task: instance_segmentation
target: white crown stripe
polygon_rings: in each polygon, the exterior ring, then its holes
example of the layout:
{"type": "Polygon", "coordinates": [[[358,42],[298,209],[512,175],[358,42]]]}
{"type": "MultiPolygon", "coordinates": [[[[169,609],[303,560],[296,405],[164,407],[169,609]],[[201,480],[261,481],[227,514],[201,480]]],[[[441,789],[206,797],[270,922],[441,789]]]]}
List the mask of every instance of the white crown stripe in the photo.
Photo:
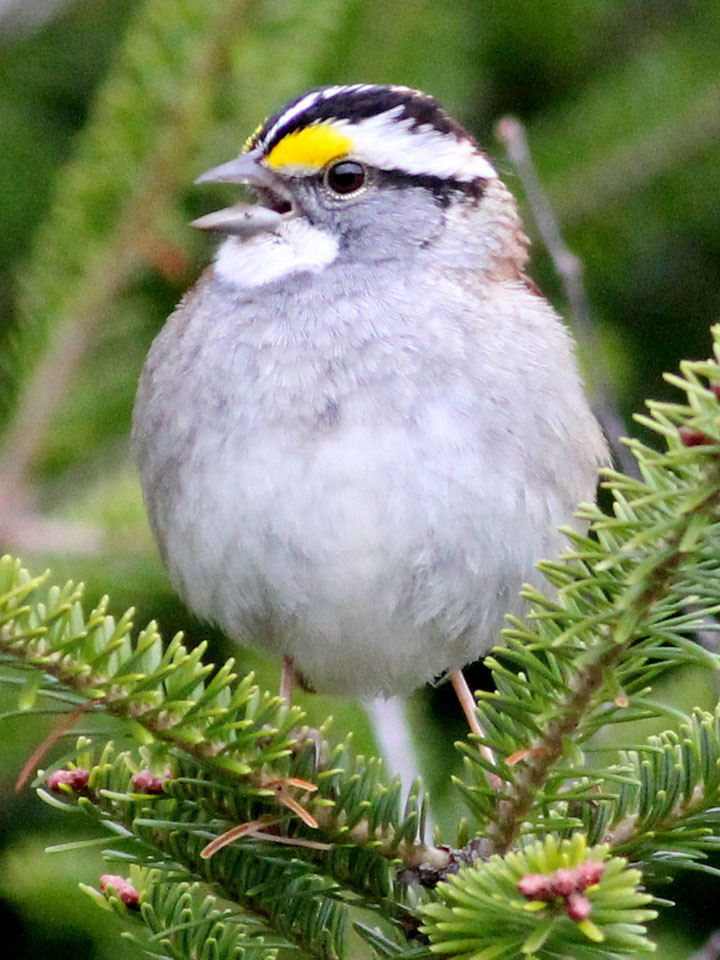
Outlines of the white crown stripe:
{"type": "Polygon", "coordinates": [[[396,118],[402,107],[344,126],[344,131],[353,141],[352,156],[380,169],[398,169],[412,175],[423,175],[463,181],[471,181],[477,178],[492,179],[497,177],[497,173],[487,158],[481,154],[469,139],[460,139],[453,134],[441,133],[431,126],[412,128],[412,120],[400,123],[396,118]]]}
{"type": "Polygon", "coordinates": [[[312,106],[320,99],[318,91],[313,91],[304,97],[282,114],[270,130],[266,131],[262,138],[265,143],[270,142],[276,131],[281,127],[305,111],[312,106]]]}

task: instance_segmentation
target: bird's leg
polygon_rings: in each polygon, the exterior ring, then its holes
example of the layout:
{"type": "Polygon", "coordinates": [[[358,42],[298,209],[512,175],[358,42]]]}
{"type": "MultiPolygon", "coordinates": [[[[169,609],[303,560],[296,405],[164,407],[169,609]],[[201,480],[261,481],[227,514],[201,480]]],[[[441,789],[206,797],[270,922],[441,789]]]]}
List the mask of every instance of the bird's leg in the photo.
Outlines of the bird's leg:
{"type": "MultiPolygon", "coordinates": [[[[284,655],[282,661],[282,667],[280,689],[279,694],[285,701],[288,707],[292,706],[291,698],[293,689],[296,683],[303,689],[309,692],[314,692],[305,684],[303,676],[296,671],[292,656],[284,655]]],[[[314,728],[303,728],[302,730],[295,728],[290,734],[290,738],[295,740],[297,749],[299,749],[308,741],[313,744],[315,768],[319,767],[320,761],[322,738],[320,731],[314,728]]]]}
{"type": "MultiPolygon", "coordinates": [[[[448,671],[448,675],[470,727],[471,731],[479,737],[485,738],[485,734],[479,722],[475,708],[477,702],[472,694],[462,671],[458,669],[448,671]]],[[[493,751],[487,745],[481,744],[479,750],[484,759],[494,766],[496,761],[493,751]]],[[[496,774],[488,773],[489,782],[493,788],[498,789],[502,787],[502,781],[496,774]]]]}
{"type": "Polygon", "coordinates": [[[449,671],[449,677],[472,732],[484,738],[484,733],[477,717],[475,709],[476,703],[465,678],[461,670],[458,669],[449,671]]]}
{"type": "Polygon", "coordinates": [[[291,705],[292,692],[295,680],[295,670],[293,658],[289,656],[285,655],[282,661],[282,670],[280,688],[280,697],[284,698],[288,705],[291,705]]]}

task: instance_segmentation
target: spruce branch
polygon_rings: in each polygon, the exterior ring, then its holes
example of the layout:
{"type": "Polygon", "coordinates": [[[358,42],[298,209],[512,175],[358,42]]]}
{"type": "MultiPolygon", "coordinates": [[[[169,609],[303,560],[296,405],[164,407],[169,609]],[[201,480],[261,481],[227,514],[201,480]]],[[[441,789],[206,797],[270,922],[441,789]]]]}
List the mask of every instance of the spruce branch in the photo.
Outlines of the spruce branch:
{"type": "Polygon", "coordinates": [[[693,511],[686,510],[667,537],[663,549],[643,563],[642,578],[631,584],[615,605],[616,618],[599,654],[579,667],[567,693],[557,707],[543,735],[534,742],[518,769],[511,792],[498,806],[497,818],[491,826],[490,835],[500,851],[509,849],[516,838],[540,788],[563,753],[564,745],[583,721],[607,675],[625,657],[627,645],[635,639],[638,628],[647,617],[655,603],[663,597],[672,584],[673,577],[688,553],[684,546],[689,530],[700,529],[703,519],[708,526],[716,514],[720,499],[720,463],[712,461],[701,477],[702,498],[696,499],[693,511]]]}
{"type": "MultiPolygon", "coordinates": [[[[266,817],[265,828],[249,831],[239,843],[224,847],[208,859],[204,854],[205,845],[227,818],[236,821],[251,815],[252,795],[236,785],[216,781],[176,750],[170,751],[169,764],[161,778],[148,777],[139,766],[164,762],[150,746],[117,753],[110,742],[99,753],[83,736],[55,774],[39,773],[39,796],[57,807],[81,810],[122,838],[122,863],[149,864],[166,872],[163,883],[180,876],[201,879],[243,909],[243,915],[285,937],[284,946],[300,946],[309,956],[334,957],[340,952],[348,922],[348,905],[365,905],[396,924],[406,922],[409,909],[403,892],[370,843],[360,847],[348,837],[328,844],[304,839],[280,816],[266,817]],[[160,779],[162,788],[144,792],[148,785],[160,779]]],[[[339,770],[326,772],[336,778],[339,770]]]]}
{"type": "Polygon", "coordinates": [[[488,658],[497,690],[482,694],[478,707],[487,743],[498,757],[492,771],[503,783],[501,790],[489,790],[478,770],[487,766],[475,752],[465,747],[468,777],[459,786],[481,827],[500,853],[512,847],[523,833],[547,830],[553,818],[564,817],[566,828],[574,821],[567,811],[569,796],[589,804],[603,785],[605,772],[587,765],[581,747],[606,724],[662,712],[647,696],[648,681],[682,662],[718,667],[718,660],[701,649],[692,637],[718,611],[718,508],[720,504],[720,425],[718,344],[720,329],[715,327],[716,359],[682,365],[683,376],[671,380],[686,392],[688,404],[650,404],[651,417],[642,419],[669,443],[664,454],[632,441],[642,480],[608,471],[606,485],[614,499],[614,511],[606,516],[597,507],[583,506],[580,515],[592,524],[589,536],[568,530],[574,548],[560,561],[539,565],[558,592],[554,600],[528,588],[531,612],[527,621],[515,621],[505,633],[507,645],[488,658]]]}
{"type": "Polygon", "coordinates": [[[425,922],[421,930],[430,938],[430,953],[466,959],[513,960],[520,956],[542,960],[571,956],[577,960],[621,960],[654,950],[643,925],[657,914],[648,907],[653,898],[637,888],[641,879],[640,870],[629,869],[625,860],[611,856],[607,845],[589,848],[581,834],[576,834],[558,844],[552,836],[503,857],[496,856],[463,870],[438,887],[439,901],[420,907],[425,922]]]}
{"type": "MultiPolygon", "coordinates": [[[[122,862],[126,870],[129,863],[152,864],[155,868],[155,887],[195,877],[220,892],[225,899],[239,907],[246,926],[245,938],[252,944],[259,929],[264,940],[269,929],[284,948],[299,947],[308,955],[324,960],[339,956],[348,922],[347,910],[338,881],[321,873],[313,863],[293,855],[279,856],[277,847],[260,837],[248,836],[243,843],[224,848],[208,860],[201,855],[214,823],[204,806],[189,800],[186,793],[174,793],[172,778],[163,792],[146,796],[134,788],[136,764],[131,752],[116,754],[111,744],[106,744],[95,762],[91,745],[81,737],[73,755],[86,766],[73,768],[85,775],[82,781],[58,796],[51,796],[41,787],[40,794],[54,803],[78,807],[122,838],[122,862]]],[[[244,803],[235,799],[236,812],[244,803]]],[[[289,853],[296,854],[298,848],[292,847],[289,853]]]]}
{"type": "Polygon", "coordinates": [[[278,943],[277,935],[259,920],[243,915],[230,904],[209,892],[202,884],[186,880],[157,869],[147,869],[132,863],[129,870],[129,880],[122,885],[136,894],[131,900],[115,887],[122,878],[107,876],[100,890],[81,884],[81,888],[100,906],[114,910],[130,928],[126,936],[151,956],[182,960],[191,957],[201,960],[222,957],[226,960],[276,960],[278,948],[291,946],[285,941],[278,943]]]}
{"type": "Polygon", "coordinates": [[[595,695],[602,685],[606,671],[612,668],[621,655],[621,648],[617,645],[605,649],[602,654],[579,670],[568,692],[558,706],[544,733],[534,742],[518,766],[518,772],[507,795],[497,802],[497,817],[489,823],[488,835],[497,850],[504,852],[512,847],[517,838],[537,796],[538,791],[546,781],[553,767],[563,755],[566,742],[574,734],[589,708],[595,695]]]}
{"type": "MultiPolygon", "coordinates": [[[[412,867],[425,862],[446,863],[448,852],[423,843],[425,798],[419,786],[410,792],[404,813],[400,808],[400,782],[384,783],[380,761],[352,758],[347,744],[320,748],[328,760],[318,771],[314,767],[315,745],[304,738],[301,710],[287,707],[283,699],[258,690],[251,676],[237,680],[231,660],[217,670],[201,662],[204,644],[189,652],[178,635],[163,648],[162,639],[152,623],[132,639],[132,610],[117,621],[107,614],[107,598],[87,616],[81,607],[82,587],[75,584],[46,587],[46,576],[33,578],[17,561],[5,556],[0,562],[0,658],[13,663],[31,665],[43,671],[55,691],[58,687],[83,699],[87,709],[130,720],[143,739],[182,755],[248,800],[238,822],[280,813],[300,831],[312,830],[309,838],[365,846],[376,856],[412,867]],[[318,789],[307,801],[318,827],[310,829],[277,802],[276,782],[315,779],[318,789]]],[[[223,809],[215,809],[215,816],[227,816],[223,809]]]]}
{"type": "Polygon", "coordinates": [[[615,852],[646,864],[658,872],[681,867],[701,869],[718,875],[718,871],[706,865],[707,852],[720,849],[720,704],[713,714],[697,709],[677,730],[650,737],[645,746],[622,752],[616,770],[619,776],[608,788],[608,797],[587,808],[585,825],[590,836],[602,835],[615,852]]]}

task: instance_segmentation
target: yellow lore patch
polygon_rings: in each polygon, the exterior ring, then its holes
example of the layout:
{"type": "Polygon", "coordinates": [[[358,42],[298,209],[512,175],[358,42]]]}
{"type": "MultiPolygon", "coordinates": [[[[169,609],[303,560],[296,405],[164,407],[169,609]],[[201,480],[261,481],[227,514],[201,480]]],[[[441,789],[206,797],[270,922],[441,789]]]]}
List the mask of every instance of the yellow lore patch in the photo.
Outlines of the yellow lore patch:
{"type": "Polygon", "coordinates": [[[353,143],[337,126],[329,124],[316,124],[291,132],[278,142],[264,159],[264,163],[273,168],[292,168],[308,171],[320,170],[332,161],[348,154],[353,143]]]}

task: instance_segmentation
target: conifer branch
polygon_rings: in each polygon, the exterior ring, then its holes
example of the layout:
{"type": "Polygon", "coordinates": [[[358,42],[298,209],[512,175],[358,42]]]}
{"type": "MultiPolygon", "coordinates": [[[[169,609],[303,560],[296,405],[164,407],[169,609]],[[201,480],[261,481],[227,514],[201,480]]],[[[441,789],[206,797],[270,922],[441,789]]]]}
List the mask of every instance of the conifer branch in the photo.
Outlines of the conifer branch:
{"type": "MultiPolygon", "coordinates": [[[[187,651],[178,635],[163,650],[161,637],[152,623],[132,640],[132,610],[117,622],[107,614],[107,598],[86,617],[81,606],[82,587],[68,582],[63,588],[45,586],[46,576],[34,578],[16,561],[6,556],[0,562],[0,660],[35,666],[64,689],[83,698],[88,709],[131,720],[136,731],[144,731],[143,738],[183,754],[215,779],[230,785],[248,800],[238,822],[279,813],[273,781],[317,778],[318,789],[307,804],[322,839],[366,847],[376,856],[412,867],[428,862],[441,866],[450,858],[446,850],[426,845],[422,840],[425,799],[420,787],[411,792],[405,813],[399,809],[400,782],[383,783],[380,761],[352,760],[347,745],[337,745],[319,771],[314,769],[314,746],[303,737],[302,711],[276,696],[258,691],[251,675],[238,681],[231,660],[217,671],[200,661],[206,645],[187,651]]],[[[310,829],[286,816],[302,834],[310,829]]],[[[214,816],[227,816],[227,810],[214,806],[214,816]]],[[[319,839],[313,828],[310,839],[319,839]]]]}
{"type": "Polygon", "coordinates": [[[537,796],[538,790],[543,786],[553,767],[562,756],[567,741],[577,729],[591,706],[594,696],[603,684],[605,671],[612,668],[622,654],[621,647],[617,646],[606,648],[601,655],[579,671],[570,690],[549,722],[547,731],[535,741],[505,797],[497,802],[497,817],[488,824],[488,835],[496,851],[503,853],[511,849],[517,838],[537,796]]]}
{"type": "MultiPolygon", "coordinates": [[[[642,420],[669,442],[663,454],[635,442],[631,443],[642,473],[642,481],[609,471],[606,485],[614,498],[614,513],[606,516],[596,507],[583,507],[581,515],[591,522],[591,536],[569,531],[574,547],[561,561],[540,565],[558,592],[553,601],[533,589],[525,592],[533,607],[527,621],[515,621],[506,634],[506,646],[488,657],[497,690],[482,695],[478,706],[486,742],[497,758],[492,770],[504,787],[490,791],[485,782],[485,764],[473,749],[465,748],[467,779],[457,783],[483,831],[500,852],[512,847],[522,834],[541,835],[560,817],[567,827],[581,823],[567,812],[570,795],[576,805],[590,804],[605,780],[605,771],[588,765],[580,749],[603,725],[662,712],[647,696],[647,682],[679,663],[703,663],[717,670],[719,661],[696,645],[693,635],[717,613],[720,559],[715,548],[720,507],[720,366],[716,360],[681,365],[684,376],[671,379],[687,393],[688,404],[649,404],[652,416],[642,420]]],[[[716,351],[720,330],[715,327],[716,351]]]]}
{"type": "Polygon", "coordinates": [[[646,745],[622,753],[616,771],[618,778],[608,791],[610,796],[587,809],[585,825],[591,837],[601,835],[616,852],[662,870],[670,866],[676,869],[681,866],[717,872],[703,863],[707,852],[720,849],[720,704],[713,715],[697,709],[678,730],[651,737],[646,745]]]}
{"type": "Polygon", "coordinates": [[[538,791],[563,753],[565,744],[583,721],[607,675],[623,657],[627,646],[636,638],[636,630],[648,616],[653,606],[671,587],[675,574],[688,555],[683,546],[690,529],[698,529],[712,520],[720,503],[720,464],[713,459],[701,473],[698,487],[705,492],[696,503],[693,511],[682,514],[660,553],[644,568],[642,583],[621,597],[617,609],[620,615],[601,653],[578,670],[565,697],[559,704],[543,735],[534,741],[505,799],[498,803],[498,817],[489,825],[489,835],[498,850],[504,852],[512,847],[530,810],[538,791]]]}
{"type": "Polygon", "coordinates": [[[132,864],[125,889],[134,892],[136,897],[121,896],[111,885],[118,877],[106,877],[103,892],[84,884],[80,887],[100,906],[113,909],[130,928],[128,939],[136,942],[147,955],[181,960],[220,957],[226,960],[276,960],[279,948],[293,946],[285,941],[278,942],[278,935],[260,921],[244,915],[209,892],[203,884],[174,877],[165,879],[162,871],[144,868],[132,864]]]}

